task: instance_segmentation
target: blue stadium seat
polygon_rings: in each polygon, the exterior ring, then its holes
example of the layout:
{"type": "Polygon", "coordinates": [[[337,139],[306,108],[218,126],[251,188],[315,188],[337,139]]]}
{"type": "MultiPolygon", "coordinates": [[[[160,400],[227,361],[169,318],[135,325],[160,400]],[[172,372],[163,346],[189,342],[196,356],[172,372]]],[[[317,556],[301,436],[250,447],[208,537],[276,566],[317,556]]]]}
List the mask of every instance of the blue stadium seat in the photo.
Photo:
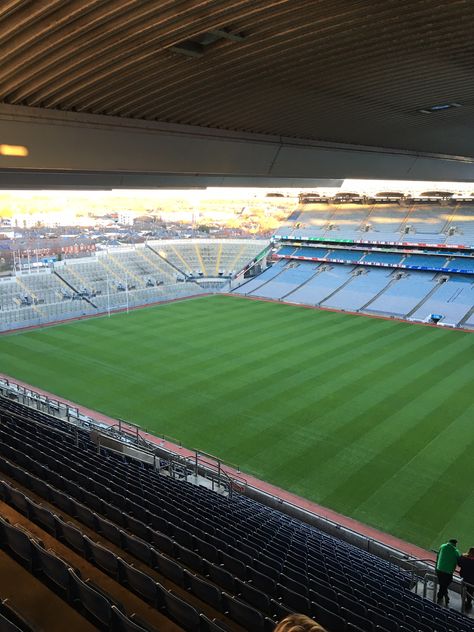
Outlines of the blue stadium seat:
{"type": "Polygon", "coordinates": [[[213,584],[205,580],[201,577],[199,577],[190,572],[185,570],[184,573],[184,585],[191,593],[204,602],[210,605],[217,610],[223,612],[223,600],[221,591],[213,584]]]}
{"type": "Polygon", "coordinates": [[[22,514],[26,516],[28,515],[28,504],[27,500],[25,496],[22,492],[10,486],[6,488],[9,501],[16,510],[22,514]]]}
{"type": "Polygon", "coordinates": [[[224,568],[230,572],[231,574],[240,579],[245,580],[247,576],[246,566],[243,562],[224,552],[220,551],[220,561],[224,568]]]}
{"type": "Polygon", "coordinates": [[[290,578],[285,574],[283,573],[279,575],[278,583],[295,592],[303,596],[307,597],[309,594],[309,590],[306,582],[300,573],[299,578],[300,582],[290,578]]]}
{"type": "Polygon", "coordinates": [[[86,558],[98,567],[115,579],[117,579],[119,575],[119,558],[110,550],[93,541],[85,534],[83,538],[85,548],[86,558]]]}
{"type": "Polygon", "coordinates": [[[123,497],[116,495],[114,505],[123,512],[127,511],[127,512],[131,514],[134,519],[139,521],[147,525],[150,523],[149,511],[142,506],[135,502],[131,502],[123,497]]]}
{"type": "Polygon", "coordinates": [[[365,606],[361,602],[354,598],[340,592],[337,596],[337,600],[340,606],[343,607],[352,612],[363,617],[367,617],[367,610],[365,606]]]}
{"type": "Polygon", "coordinates": [[[154,569],[177,585],[182,587],[184,584],[184,570],[178,563],[156,551],[152,550],[153,558],[152,565],[154,569]]]}
{"type": "Polygon", "coordinates": [[[111,605],[111,613],[110,632],[147,632],[146,628],[141,626],[128,617],[123,613],[115,605],[111,605]]]}
{"type": "Polygon", "coordinates": [[[177,622],[182,628],[188,632],[199,632],[200,626],[200,619],[198,611],[192,606],[170,591],[164,591],[163,593],[166,609],[168,616],[177,622]]]}
{"type": "MultiPolygon", "coordinates": [[[[144,523],[138,520],[131,516],[122,513],[124,521],[124,528],[132,532],[136,536],[144,540],[148,541],[151,539],[150,534],[150,530],[148,526],[144,523]]],[[[111,515],[107,516],[112,519],[111,515]]],[[[117,521],[113,520],[115,522],[117,521]]]]}
{"type": "Polygon", "coordinates": [[[6,546],[16,559],[18,559],[31,573],[33,566],[32,547],[30,538],[26,533],[19,528],[13,526],[5,520],[0,517],[0,536],[2,544],[6,546]]]}
{"type": "Polygon", "coordinates": [[[95,515],[93,511],[86,506],[78,502],[72,501],[72,511],[68,512],[75,518],[86,526],[94,530],[94,532],[97,528],[97,520],[95,515]]]}
{"type": "Polygon", "coordinates": [[[384,629],[388,632],[398,632],[399,626],[397,621],[381,613],[371,609],[367,609],[367,618],[374,623],[374,625],[384,629]]]}
{"type": "Polygon", "coordinates": [[[173,536],[176,542],[185,547],[189,549],[194,549],[194,540],[192,536],[188,531],[179,527],[174,527],[173,532],[173,536]]]}
{"type": "Polygon", "coordinates": [[[132,555],[151,567],[153,559],[151,547],[147,543],[140,539],[123,531],[121,532],[122,548],[123,548],[132,555]]]}
{"type": "Polygon", "coordinates": [[[102,514],[112,522],[118,526],[123,527],[125,526],[125,517],[121,510],[118,509],[112,505],[106,504],[104,506],[102,514]]]}
{"type": "Polygon", "coordinates": [[[346,622],[358,627],[363,632],[374,632],[374,624],[369,620],[365,617],[358,614],[344,607],[340,607],[340,615],[346,622]]]}
{"type": "Polygon", "coordinates": [[[82,532],[72,524],[58,519],[56,520],[58,538],[64,542],[78,553],[85,557],[86,551],[82,532]]]}
{"type": "Polygon", "coordinates": [[[28,500],[28,518],[33,522],[39,525],[46,531],[55,537],[57,536],[57,517],[49,510],[37,504],[31,500],[28,500]]]}
{"type": "Polygon", "coordinates": [[[224,604],[231,618],[247,630],[252,630],[252,632],[265,632],[264,617],[258,610],[231,596],[223,592],[224,604]]]}
{"type": "Polygon", "coordinates": [[[257,571],[270,578],[276,581],[279,578],[280,572],[276,569],[269,565],[264,563],[257,559],[255,559],[253,563],[253,568],[257,571]]]}
{"type": "Polygon", "coordinates": [[[0,602],[0,630],[3,632],[35,632],[32,626],[13,604],[10,599],[5,599],[0,602]]]}
{"type": "Polygon", "coordinates": [[[217,565],[213,564],[207,563],[205,567],[206,569],[206,574],[210,580],[224,589],[234,593],[235,590],[235,582],[234,578],[230,572],[223,568],[217,565]]]}
{"type": "Polygon", "coordinates": [[[176,545],[172,539],[168,536],[154,530],[151,535],[151,542],[154,548],[160,552],[170,556],[174,557],[176,553],[176,545]]]}
{"type": "Polygon", "coordinates": [[[71,598],[72,603],[78,607],[81,611],[85,611],[95,624],[108,629],[111,619],[111,605],[107,599],[79,577],[71,567],[68,570],[70,580],[71,598]]]}
{"type": "Polygon", "coordinates": [[[156,607],[162,607],[164,603],[163,598],[164,589],[152,578],[141,571],[128,564],[122,559],[118,558],[119,564],[119,574],[120,582],[123,583],[153,606],[156,607]]]}
{"type": "Polygon", "coordinates": [[[296,612],[299,612],[303,614],[310,615],[311,613],[311,605],[309,600],[305,596],[291,590],[285,586],[277,583],[277,588],[278,596],[281,600],[284,605],[296,612]]]}
{"type": "Polygon", "coordinates": [[[177,551],[177,555],[180,563],[198,573],[202,574],[205,567],[203,558],[199,554],[184,547],[179,547],[177,551]]]}
{"type": "Polygon", "coordinates": [[[197,550],[199,554],[209,562],[214,563],[219,563],[219,550],[213,545],[199,538],[195,538],[195,545],[197,550]]]}
{"type": "Polygon", "coordinates": [[[345,632],[346,625],[345,624],[345,620],[340,616],[322,607],[318,607],[316,615],[318,621],[322,626],[327,628],[333,632],[345,632]]]}
{"type": "Polygon", "coordinates": [[[208,617],[201,613],[200,616],[200,632],[232,632],[232,630],[222,622],[216,619],[211,620],[208,617]]]}
{"type": "Polygon", "coordinates": [[[63,599],[67,599],[69,595],[69,582],[68,567],[66,563],[52,552],[46,550],[32,539],[33,568],[34,572],[47,579],[47,583],[53,585],[54,589],[63,599]]]}
{"type": "Polygon", "coordinates": [[[270,602],[270,599],[267,594],[259,590],[246,582],[236,579],[235,584],[237,595],[245,602],[267,615],[272,616],[272,610],[270,602]]]}
{"type": "MultiPolygon", "coordinates": [[[[24,629],[21,628],[16,626],[13,622],[8,619],[0,612],[0,628],[1,632],[24,632],[24,629]]],[[[30,630],[32,630],[31,627],[30,630]]]]}
{"type": "Polygon", "coordinates": [[[276,584],[274,580],[263,574],[251,567],[247,567],[247,575],[248,579],[255,587],[269,595],[269,597],[277,597],[276,584]]]}
{"type": "Polygon", "coordinates": [[[117,546],[121,546],[122,542],[121,529],[113,523],[99,515],[96,516],[97,524],[97,532],[111,542],[117,546]]]}

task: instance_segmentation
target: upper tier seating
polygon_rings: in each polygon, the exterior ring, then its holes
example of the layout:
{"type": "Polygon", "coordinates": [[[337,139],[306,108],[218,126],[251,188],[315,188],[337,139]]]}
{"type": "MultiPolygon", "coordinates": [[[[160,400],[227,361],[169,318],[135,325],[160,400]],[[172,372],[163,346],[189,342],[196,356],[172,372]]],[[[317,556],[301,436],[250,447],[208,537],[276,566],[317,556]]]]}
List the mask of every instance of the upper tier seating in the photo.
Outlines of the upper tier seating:
{"type": "Polygon", "coordinates": [[[406,218],[405,225],[410,227],[417,235],[429,234],[441,234],[446,227],[453,212],[453,208],[448,208],[423,206],[418,208],[415,207],[411,209],[406,218]]]}
{"type": "Polygon", "coordinates": [[[383,205],[374,205],[374,206],[366,218],[366,223],[371,227],[370,233],[375,232],[390,234],[398,233],[409,213],[409,208],[397,205],[393,206],[383,205]]]}
{"type": "MultiPolygon", "coordinates": [[[[71,432],[65,422],[53,421],[43,414],[1,398],[2,420],[0,427],[0,472],[27,492],[17,492],[8,481],[0,484],[0,496],[19,511],[54,532],[81,555],[178,624],[181,629],[192,631],[211,630],[208,617],[200,616],[199,610],[153,579],[157,571],[181,589],[185,588],[193,598],[209,604],[225,618],[252,632],[272,630],[275,621],[292,611],[305,612],[315,617],[331,632],[430,632],[472,632],[471,622],[457,613],[440,607],[410,592],[410,575],[387,562],[286,515],[243,496],[226,497],[200,487],[162,475],[149,466],[103,449],[99,452],[86,431],[71,432]],[[77,528],[71,529],[59,515],[71,515],[86,531],[96,530],[111,546],[97,545],[77,528]],[[28,498],[28,490],[57,507],[57,517],[28,498]],[[140,570],[112,552],[117,545],[136,559],[140,570]]],[[[11,535],[5,546],[28,565],[36,559],[27,535],[16,536],[11,527],[3,526],[11,535]]],[[[94,602],[100,629],[108,629],[112,608],[106,595],[94,602]]],[[[85,587],[68,570],[70,581],[84,609],[85,587]]],[[[64,572],[64,567],[57,561],[50,572],[55,578],[64,572]]]]}
{"type": "Polygon", "coordinates": [[[329,204],[319,204],[303,208],[294,220],[288,219],[288,223],[277,230],[277,235],[291,235],[323,238],[327,240],[349,239],[370,241],[389,242],[456,244],[474,245],[474,208],[470,206],[440,206],[420,205],[406,206],[382,204],[366,205],[343,204],[338,206],[329,204]]]}
{"type": "Polygon", "coordinates": [[[454,234],[448,243],[459,243],[474,244],[474,208],[461,206],[456,208],[448,228],[452,228],[454,230],[454,234]]]}

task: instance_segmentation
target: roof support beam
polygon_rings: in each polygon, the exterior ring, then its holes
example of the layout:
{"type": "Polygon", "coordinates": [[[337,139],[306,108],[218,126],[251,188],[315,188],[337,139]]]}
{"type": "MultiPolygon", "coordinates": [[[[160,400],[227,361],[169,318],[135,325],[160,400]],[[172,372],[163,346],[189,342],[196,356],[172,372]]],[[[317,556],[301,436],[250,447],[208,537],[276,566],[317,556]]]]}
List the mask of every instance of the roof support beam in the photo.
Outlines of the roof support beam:
{"type": "Polygon", "coordinates": [[[27,157],[0,156],[0,170],[4,170],[0,185],[5,188],[14,173],[44,173],[95,174],[94,182],[99,186],[101,176],[106,187],[108,173],[115,184],[117,178],[134,176],[136,185],[146,187],[153,177],[158,186],[192,186],[258,186],[260,182],[270,183],[261,186],[291,186],[292,179],[295,187],[316,186],[317,179],[334,179],[353,178],[411,180],[474,181],[474,160],[463,157],[423,154],[398,150],[224,131],[206,128],[55,111],[17,106],[0,105],[0,144],[25,146],[28,150],[27,157]]]}

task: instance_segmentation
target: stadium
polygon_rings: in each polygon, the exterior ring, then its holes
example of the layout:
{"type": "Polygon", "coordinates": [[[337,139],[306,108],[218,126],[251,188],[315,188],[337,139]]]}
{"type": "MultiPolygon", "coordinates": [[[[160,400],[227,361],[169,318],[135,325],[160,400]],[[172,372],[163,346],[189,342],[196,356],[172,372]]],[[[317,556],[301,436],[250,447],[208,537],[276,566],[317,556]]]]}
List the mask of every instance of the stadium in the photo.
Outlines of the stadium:
{"type": "MultiPolygon", "coordinates": [[[[10,33],[0,80],[0,186],[5,190],[204,189],[208,187],[263,187],[284,217],[275,230],[230,238],[196,232],[181,239],[166,233],[99,247],[67,247],[60,256],[38,258],[38,251],[8,249],[12,265],[0,278],[0,631],[98,630],[148,632],[272,631],[292,612],[307,615],[329,632],[473,632],[469,577],[452,568],[448,594],[442,599],[438,549],[455,537],[461,553],[473,546],[474,198],[469,90],[455,61],[465,55],[474,12],[467,3],[329,3],[216,0],[148,4],[107,2],[12,2],[0,9],[0,21],[10,33]],[[377,55],[378,42],[360,36],[372,23],[385,32],[383,56],[377,55]],[[284,212],[288,189],[300,193],[284,212]],[[443,38],[447,56],[434,56],[443,38]],[[397,32],[407,40],[400,51],[397,32]]],[[[0,229],[13,234],[23,228],[11,222],[0,229]]]]}

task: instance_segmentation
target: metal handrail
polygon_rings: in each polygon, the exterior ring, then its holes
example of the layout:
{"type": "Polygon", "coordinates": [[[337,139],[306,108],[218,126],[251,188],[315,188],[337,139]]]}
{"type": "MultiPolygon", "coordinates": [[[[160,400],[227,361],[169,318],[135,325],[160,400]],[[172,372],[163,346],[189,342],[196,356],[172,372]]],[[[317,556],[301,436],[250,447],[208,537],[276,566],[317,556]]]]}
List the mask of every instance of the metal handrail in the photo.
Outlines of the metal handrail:
{"type": "Polygon", "coordinates": [[[401,557],[392,554],[389,556],[390,562],[402,568],[406,566],[405,570],[411,573],[411,582],[415,589],[415,594],[418,594],[418,579],[421,579],[422,573],[429,573],[431,569],[435,565],[435,561],[429,558],[417,558],[409,555],[401,557]],[[423,568],[423,565],[430,566],[430,568],[423,568]]]}
{"type": "MultiPolygon", "coordinates": [[[[116,423],[110,425],[99,422],[85,415],[81,415],[78,410],[58,400],[54,400],[3,377],[0,380],[0,390],[3,385],[4,397],[9,397],[5,392],[21,397],[21,403],[31,410],[37,410],[55,419],[59,418],[70,423],[75,429],[79,426],[97,433],[97,447],[100,451],[100,436],[107,436],[129,445],[133,444],[139,449],[153,456],[156,464],[156,456],[159,452],[160,448],[147,439],[142,434],[143,429],[131,422],[119,418],[116,423]]],[[[242,477],[226,471],[223,466],[232,467],[216,457],[196,450],[189,450],[194,453],[191,457],[180,456],[169,450],[162,448],[166,453],[165,459],[169,462],[170,473],[174,473],[173,464],[184,468],[184,477],[193,472],[200,472],[212,481],[212,489],[217,481],[218,488],[223,487],[231,494],[233,490],[240,488],[243,492],[248,482],[242,477]],[[205,461],[199,458],[202,454],[213,461],[205,461]]],[[[13,416],[20,418],[18,414],[3,408],[0,403],[0,410],[13,416]]],[[[162,435],[163,439],[178,443],[176,439],[162,435]]],[[[34,419],[30,420],[42,427],[46,424],[34,419]]]]}
{"type": "Polygon", "coordinates": [[[468,590],[468,588],[471,595],[471,598],[474,594],[474,584],[469,583],[464,581],[462,581],[461,590],[461,611],[462,613],[466,612],[466,598],[468,590]]]}
{"type": "Polygon", "coordinates": [[[436,602],[438,583],[438,578],[436,574],[427,572],[423,579],[423,598],[427,598],[427,591],[429,581],[433,582],[433,602],[436,602]]]}

